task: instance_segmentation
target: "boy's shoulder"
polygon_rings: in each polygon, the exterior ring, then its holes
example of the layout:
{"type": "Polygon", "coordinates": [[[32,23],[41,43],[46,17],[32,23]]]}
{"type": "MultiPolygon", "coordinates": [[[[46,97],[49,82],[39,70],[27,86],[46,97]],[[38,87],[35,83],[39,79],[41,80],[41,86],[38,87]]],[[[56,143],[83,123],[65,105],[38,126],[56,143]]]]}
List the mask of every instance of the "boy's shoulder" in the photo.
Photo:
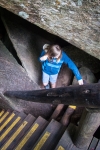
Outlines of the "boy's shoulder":
{"type": "Polygon", "coordinates": [[[63,50],[62,53],[62,58],[63,60],[66,56],[67,58],[67,55],[63,50]]]}
{"type": "Polygon", "coordinates": [[[67,55],[65,51],[62,50],[62,55],[67,55]]]}
{"type": "Polygon", "coordinates": [[[63,51],[62,52],[62,59],[65,63],[66,62],[70,59],[68,55],[63,51]]]}

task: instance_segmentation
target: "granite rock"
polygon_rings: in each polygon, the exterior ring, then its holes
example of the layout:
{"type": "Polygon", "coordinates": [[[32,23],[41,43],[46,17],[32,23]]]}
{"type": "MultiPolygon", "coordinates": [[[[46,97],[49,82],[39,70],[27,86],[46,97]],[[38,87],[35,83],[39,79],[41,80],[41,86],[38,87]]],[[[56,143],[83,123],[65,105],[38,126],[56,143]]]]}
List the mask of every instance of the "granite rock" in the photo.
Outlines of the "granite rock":
{"type": "Polygon", "coordinates": [[[20,0],[0,0],[0,6],[27,20],[32,23],[45,30],[49,32],[62,38],[68,42],[84,51],[89,54],[99,59],[100,59],[100,9],[99,0],[67,0],[69,1],[61,0],[36,0],[38,1],[32,0],[24,0],[26,1],[20,0]]]}

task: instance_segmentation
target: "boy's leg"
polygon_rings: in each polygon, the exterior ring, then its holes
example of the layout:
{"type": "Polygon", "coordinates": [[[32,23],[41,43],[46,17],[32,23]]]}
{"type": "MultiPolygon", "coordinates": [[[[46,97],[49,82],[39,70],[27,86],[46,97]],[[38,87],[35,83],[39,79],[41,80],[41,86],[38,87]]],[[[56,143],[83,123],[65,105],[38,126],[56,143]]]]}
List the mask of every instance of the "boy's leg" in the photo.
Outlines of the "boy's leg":
{"type": "Polygon", "coordinates": [[[56,88],[56,83],[52,84],[51,82],[51,88],[56,88]]]}
{"type": "Polygon", "coordinates": [[[49,75],[44,72],[43,71],[42,77],[42,81],[45,88],[46,88],[47,84],[48,86],[49,80],[49,75]]]}
{"type": "Polygon", "coordinates": [[[50,78],[51,88],[56,88],[56,83],[58,75],[59,74],[54,74],[56,75],[50,75],[50,78]]]}

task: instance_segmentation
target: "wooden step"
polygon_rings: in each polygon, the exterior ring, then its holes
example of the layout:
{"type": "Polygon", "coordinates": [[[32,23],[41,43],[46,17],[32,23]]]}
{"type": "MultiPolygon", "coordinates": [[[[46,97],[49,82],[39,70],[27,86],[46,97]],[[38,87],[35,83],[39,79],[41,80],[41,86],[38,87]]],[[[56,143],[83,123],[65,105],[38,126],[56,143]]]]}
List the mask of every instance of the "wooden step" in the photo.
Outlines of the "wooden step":
{"type": "Polygon", "coordinates": [[[49,120],[50,122],[52,119],[56,119],[60,114],[64,107],[64,104],[59,104],[54,111],[49,120]]]}
{"type": "MultiPolygon", "coordinates": [[[[20,113],[20,112],[14,111],[15,115],[11,120],[10,122],[4,122],[4,123],[1,127],[2,130],[1,130],[0,134],[2,135],[14,122],[17,119],[17,117],[21,117],[21,119],[24,119],[26,117],[26,114],[22,112],[20,113]],[[4,128],[2,126],[5,126],[4,128]],[[6,126],[5,126],[6,123],[6,126]],[[3,128],[3,129],[2,128],[3,128]]],[[[15,124],[16,125],[16,124],[15,124]]]]}
{"type": "Polygon", "coordinates": [[[0,112],[0,118],[1,118],[5,111],[3,110],[1,111],[0,112]]]}
{"type": "Polygon", "coordinates": [[[7,120],[10,116],[12,112],[9,111],[9,114],[4,118],[0,124],[1,127],[4,123],[4,122],[8,121],[7,120]]]}
{"type": "Polygon", "coordinates": [[[54,120],[52,120],[44,131],[40,137],[37,141],[35,145],[33,146],[32,150],[41,150],[39,149],[44,150],[53,150],[55,147],[57,143],[64,131],[64,129],[62,125],[58,122],[54,120]]]}
{"type": "Polygon", "coordinates": [[[26,116],[26,114],[22,112],[23,113],[19,113],[18,116],[15,116],[14,120],[13,120],[9,123],[5,129],[3,129],[2,134],[0,134],[1,135],[0,138],[0,147],[9,139],[11,135],[15,132],[16,128],[18,128],[21,123],[22,123],[26,116]]]}
{"type": "Polygon", "coordinates": [[[4,149],[9,150],[13,150],[16,145],[18,142],[19,141],[20,141],[23,136],[29,128],[33,123],[35,121],[35,117],[30,114],[29,114],[20,125],[19,127],[15,129],[15,131],[10,137],[4,144],[1,148],[1,150],[6,150],[4,149]]]}
{"type": "Polygon", "coordinates": [[[9,124],[12,119],[17,115],[15,114],[19,114],[18,113],[17,111],[13,111],[11,115],[10,113],[10,115],[5,121],[1,123],[0,128],[0,134],[1,132],[4,128],[6,128],[7,124],[9,124]]]}
{"type": "Polygon", "coordinates": [[[100,150],[100,139],[99,141],[95,150],[100,150]]]}
{"type": "MultiPolygon", "coordinates": [[[[78,148],[74,145],[72,140],[71,137],[73,137],[75,133],[75,132],[77,129],[77,127],[75,125],[71,124],[70,124],[64,133],[57,145],[55,149],[55,150],[81,150],[78,148]]],[[[87,148],[83,149],[80,149],[83,150],[87,150],[87,148]]]]}
{"type": "MultiPolygon", "coordinates": [[[[88,149],[89,150],[95,150],[95,149],[97,145],[99,140],[95,137],[93,137],[93,138],[88,149]]],[[[100,146],[99,149],[100,150],[100,146]]]]}
{"type": "Polygon", "coordinates": [[[1,127],[1,123],[5,121],[10,114],[10,110],[9,110],[5,112],[0,119],[0,125],[1,127]]]}
{"type": "Polygon", "coordinates": [[[44,130],[48,123],[46,120],[39,116],[28,131],[25,135],[21,141],[15,149],[16,150],[31,150],[31,149],[37,140],[40,136],[41,134],[44,130]]]}
{"type": "Polygon", "coordinates": [[[60,140],[55,149],[56,150],[68,150],[66,149],[70,150],[71,150],[71,149],[73,145],[73,143],[71,137],[74,133],[74,126],[75,125],[71,124],[70,123],[69,128],[68,130],[67,128],[60,140]],[[72,133],[70,133],[71,130],[72,133]]]}
{"type": "MultiPolygon", "coordinates": [[[[96,149],[91,147],[91,149],[89,149],[89,147],[88,146],[84,148],[81,148],[81,149],[75,146],[72,140],[72,137],[75,135],[76,131],[77,129],[78,131],[78,127],[72,124],[70,124],[64,133],[56,147],[55,150],[95,150],[96,149]]],[[[94,142],[96,145],[97,140],[98,139],[94,140],[96,142],[94,142]]],[[[96,150],[100,150],[100,146],[99,149],[96,150]]],[[[91,143],[92,145],[92,142],[91,143]]]]}

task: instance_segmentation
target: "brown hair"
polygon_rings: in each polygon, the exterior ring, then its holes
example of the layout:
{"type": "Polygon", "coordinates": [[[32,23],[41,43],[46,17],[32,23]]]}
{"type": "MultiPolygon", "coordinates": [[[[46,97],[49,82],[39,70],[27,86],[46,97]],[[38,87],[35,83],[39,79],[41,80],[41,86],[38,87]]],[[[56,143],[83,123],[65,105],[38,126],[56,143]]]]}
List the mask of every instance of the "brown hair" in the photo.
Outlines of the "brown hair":
{"type": "Polygon", "coordinates": [[[58,45],[50,45],[48,48],[47,55],[48,53],[48,59],[51,60],[53,56],[54,57],[55,57],[60,53],[59,57],[57,59],[58,62],[61,58],[62,54],[62,50],[60,46],[58,45]]]}

